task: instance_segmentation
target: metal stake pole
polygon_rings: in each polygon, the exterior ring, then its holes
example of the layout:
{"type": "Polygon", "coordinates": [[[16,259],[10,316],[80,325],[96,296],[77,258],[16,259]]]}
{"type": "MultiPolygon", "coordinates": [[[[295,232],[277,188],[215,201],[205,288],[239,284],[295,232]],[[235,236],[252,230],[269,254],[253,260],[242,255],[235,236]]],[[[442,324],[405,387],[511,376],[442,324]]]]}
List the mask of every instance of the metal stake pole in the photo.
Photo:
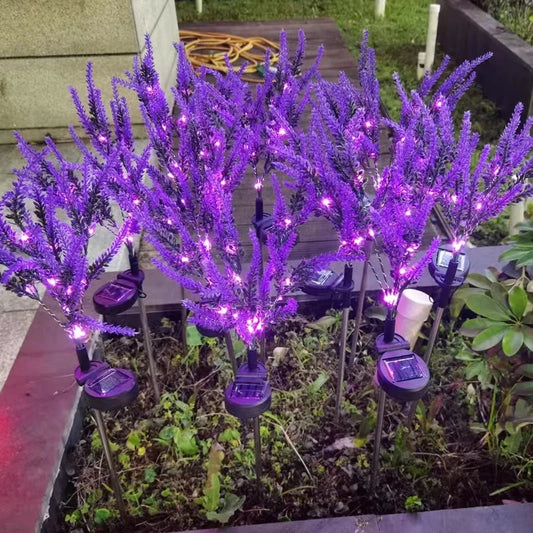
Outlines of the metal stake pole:
{"type": "Polygon", "coordinates": [[[373,492],[376,489],[377,477],[379,470],[379,463],[381,440],[383,425],[384,412],[386,395],[382,388],[380,386],[379,392],[377,419],[374,442],[374,451],[373,456],[370,487],[373,492]]]}
{"type": "Polygon", "coordinates": [[[341,400],[343,395],[342,391],[344,379],[346,346],[347,342],[347,335],[348,323],[350,308],[344,306],[342,316],[341,338],[339,360],[337,385],[335,411],[334,420],[336,424],[339,420],[341,400]]]}
{"type": "Polygon", "coordinates": [[[187,310],[182,302],[185,300],[185,291],[184,287],[180,285],[181,309],[180,318],[181,322],[181,326],[182,342],[184,347],[187,348],[187,310]]]}
{"type": "Polygon", "coordinates": [[[148,323],[146,309],[144,303],[144,295],[140,295],[138,299],[139,305],[139,309],[144,345],[148,360],[149,371],[156,401],[159,402],[161,394],[157,380],[157,370],[153,354],[153,350],[149,326],[148,323]]]}
{"type": "Polygon", "coordinates": [[[351,350],[349,360],[349,365],[355,364],[356,356],[357,346],[362,318],[365,297],[366,295],[366,288],[368,268],[370,260],[372,246],[369,246],[369,250],[367,251],[363,267],[362,276],[360,284],[357,307],[356,309],[355,326],[353,334],[352,332],[351,350]]]}
{"type": "Polygon", "coordinates": [[[234,376],[236,376],[238,367],[237,364],[235,356],[234,348],[230,331],[226,331],[224,335],[227,350],[229,358],[231,362],[232,367],[234,376]]]}
{"type": "Polygon", "coordinates": [[[255,451],[255,468],[256,478],[259,484],[261,481],[262,471],[261,448],[260,427],[260,423],[259,416],[253,418],[254,445],[255,451]]]}
{"type": "Polygon", "coordinates": [[[123,498],[122,491],[111,453],[106,430],[101,412],[97,410],[92,410],[96,421],[98,431],[101,439],[104,452],[108,465],[110,475],[111,483],[116,500],[120,515],[122,520],[126,520],[127,514],[123,498]]]}

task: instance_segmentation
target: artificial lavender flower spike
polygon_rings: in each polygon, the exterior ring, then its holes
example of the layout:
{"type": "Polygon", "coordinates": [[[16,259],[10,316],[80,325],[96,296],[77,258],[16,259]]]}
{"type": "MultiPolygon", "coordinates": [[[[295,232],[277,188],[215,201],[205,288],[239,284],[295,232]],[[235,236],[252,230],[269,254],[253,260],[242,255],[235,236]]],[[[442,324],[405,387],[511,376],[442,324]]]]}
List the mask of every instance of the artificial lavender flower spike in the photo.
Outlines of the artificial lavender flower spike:
{"type": "Polygon", "coordinates": [[[520,117],[523,110],[522,104],[518,104],[515,108],[513,115],[495,147],[488,145],[484,147],[477,163],[472,169],[472,163],[475,159],[479,136],[471,131],[470,115],[466,113],[463,118],[463,123],[456,149],[456,156],[447,175],[447,186],[440,198],[440,202],[446,215],[453,233],[453,244],[455,251],[459,251],[480,224],[496,216],[510,204],[533,194],[533,187],[530,182],[533,175],[533,138],[530,133],[533,126],[533,120],[531,116],[520,129],[520,117]]]}
{"type": "Polygon", "coordinates": [[[112,244],[92,264],[87,261],[87,252],[90,239],[95,233],[98,225],[105,223],[110,215],[104,193],[103,181],[112,170],[113,162],[99,170],[87,161],[85,167],[68,163],[57,149],[53,150],[48,145],[40,152],[33,149],[18,135],[20,149],[29,162],[23,169],[16,171],[18,177],[13,186],[0,200],[0,263],[3,267],[0,280],[7,288],[20,296],[26,296],[36,300],[44,306],[40,290],[41,284],[58,305],[60,312],[45,308],[76,342],[85,338],[90,330],[100,330],[114,333],[135,334],[132,330],[103,323],[85,314],[83,306],[83,297],[91,281],[99,277],[129,232],[129,221],[120,227],[112,244]],[[54,164],[47,159],[52,153],[57,160],[54,164]],[[65,214],[60,219],[55,212],[60,210],[65,214]]]}

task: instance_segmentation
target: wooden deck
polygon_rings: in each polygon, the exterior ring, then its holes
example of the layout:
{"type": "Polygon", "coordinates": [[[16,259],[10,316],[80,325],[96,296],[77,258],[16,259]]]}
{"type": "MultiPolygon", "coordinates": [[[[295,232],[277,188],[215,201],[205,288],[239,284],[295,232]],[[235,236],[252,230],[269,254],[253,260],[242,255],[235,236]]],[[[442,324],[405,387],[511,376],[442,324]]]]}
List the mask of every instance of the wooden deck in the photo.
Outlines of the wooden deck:
{"type": "MultiPolygon", "coordinates": [[[[310,67],[315,60],[319,46],[324,45],[324,54],[321,62],[320,73],[327,81],[336,81],[340,71],[344,71],[352,81],[357,82],[357,60],[349,51],[337,25],[330,19],[315,19],[309,20],[274,21],[270,22],[232,22],[198,23],[183,25],[179,29],[202,32],[219,32],[249,37],[260,36],[279,43],[279,33],[284,28],[286,32],[291,53],[295,50],[298,42],[298,29],[303,29],[306,35],[306,56],[304,67],[310,67]]],[[[338,241],[334,230],[329,222],[321,217],[309,220],[304,226],[299,228],[299,242],[292,251],[291,259],[299,259],[338,249],[338,241]]],[[[249,261],[251,250],[248,235],[250,220],[254,212],[254,204],[256,192],[253,187],[254,180],[250,172],[235,193],[233,206],[236,221],[243,244],[244,262],[249,261]]],[[[383,129],[380,136],[381,152],[378,166],[382,167],[389,162],[388,130],[383,129]]],[[[269,184],[265,182],[264,196],[265,212],[271,212],[273,204],[273,194],[269,184]]],[[[145,244],[141,249],[141,260],[145,268],[149,267],[148,260],[155,253],[145,244]]],[[[424,235],[423,245],[428,244],[437,233],[431,224],[424,235]]],[[[303,122],[308,123],[308,117],[303,117],[303,122]]]]}

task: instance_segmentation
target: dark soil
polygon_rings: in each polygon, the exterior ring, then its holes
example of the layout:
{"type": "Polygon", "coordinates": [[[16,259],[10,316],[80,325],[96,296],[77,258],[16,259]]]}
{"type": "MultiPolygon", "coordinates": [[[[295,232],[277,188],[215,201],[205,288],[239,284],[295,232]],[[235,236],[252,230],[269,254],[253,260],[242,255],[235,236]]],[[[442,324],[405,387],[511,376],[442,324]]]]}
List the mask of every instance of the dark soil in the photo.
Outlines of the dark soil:
{"type": "MultiPolygon", "coordinates": [[[[388,399],[382,440],[381,473],[375,494],[368,490],[376,413],[376,397],[374,385],[373,329],[379,325],[370,325],[363,337],[362,353],[355,365],[347,371],[346,394],[340,424],[333,424],[340,317],[334,313],[317,325],[300,316],[280,327],[268,344],[268,370],[273,393],[272,409],[260,419],[263,450],[263,486],[259,490],[255,481],[252,430],[224,411],[224,390],[231,379],[231,369],[220,341],[204,339],[207,344],[183,350],[177,325],[165,320],[153,335],[160,382],[166,392],[159,406],[155,406],[147,375],[141,340],[118,338],[107,342],[105,349],[109,363],[134,369],[139,374],[140,396],[134,405],[106,418],[130,515],[124,531],[169,532],[217,525],[206,518],[205,495],[209,458],[219,453],[220,500],[213,504],[220,513],[232,497],[246,497],[242,506],[228,520],[233,525],[373,513],[385,514],[406,511],[406,498],[416,496],[421,500],[415,511],[497,504],[502,497],[520,500],[533,497],[520,487],[492,497],[490,493],[516,481],[513,465],[489,455],[481,436],[470,431],[470,423],[479,417],[476,405],[468,405],[461,361],[453,359],[463,340],[453,337],[442,341],[433,357],[431,388],[411,434],[401,425],[406,407],[388,399]],[[172,425],[190,440],[167,445],[160,431],[172,425]],[[288,347],[287,353],[274,347],[288,347]]],[[[72,481],[72,493],[63,510],[68,522],[64,530],[121,531],[109,483],[108,472],[92,418],[87,417],[83,437],[74,453],[78,473],[72,481]]]]}

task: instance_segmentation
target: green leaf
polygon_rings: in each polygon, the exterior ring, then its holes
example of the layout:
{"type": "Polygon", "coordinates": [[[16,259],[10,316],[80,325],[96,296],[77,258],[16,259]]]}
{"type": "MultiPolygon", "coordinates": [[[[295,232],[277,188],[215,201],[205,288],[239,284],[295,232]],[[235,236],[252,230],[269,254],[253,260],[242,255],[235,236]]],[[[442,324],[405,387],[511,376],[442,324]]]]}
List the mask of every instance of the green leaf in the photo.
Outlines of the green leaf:
{"type": "Polygon", "coordinates": [[[128,436],[126,444],[127,448],[131,450],[135,450],[140,444],[140,437],[138,432],[136,431],[132,431],[128,436]]]}
{"type": "Polygon", "coordinates": [[[466,303],[467,307],[479,315],[496,321],[508,321],[511,317],[507,309],[505,308],[494,299],[484,294],[474,294],[467,298],[466,303]]]}
{"type": "Polygon", "coordinates": [[[507,305],[508,289],[501,283],[493,283],[491,287],[490,291],[492,298],[502,305],[504,307],[508,306],[507,305]]]}
{"type": "Polygon", "coordinates": [[[517,318],[521,318],[524,314],[527,306],[528,300],[527,293],[523,288],[519,286],[515,286],[509,293],[509,305],[512,311],[517,318]]]}
{"type": "Polygon", "coordinates": [[[144,475],[144,479],[147,483],[151,483],[156,479],[157,475],[155,471],[152,467],[148,467],[145,471],[144,475]]]}
{"type": "Polygon", "coordinates": [[[311,393],[315,393],[319,391],[322,387],[328,380],[330,375],[325,372],[321,372],[319,376],[309,385],[308,389],[311,393]]]}
{"type": "Polygon", "coordinates": [[[533,251],[526,252],[528,253],[523,254],[521,258],[517,260],[516,265],[516,266],[520,268],[520,267],[527,266],[533,263],[533,251]]]}
{"type": "Polygon", "coordinates": [[[500,325],[501,326],[506,326],[506,324],[499,322],[494,322],[491,320],[484,318],[476,318],[474,319],[469,319],[465,321],[459,331],[460,334],[469,337],[474,337],[484,330],[492,326],[500,325]]]}
{"type": "Polygon", "coordinates": [[[506,356],[512,356],[516,354],[519,350],[523,344],[524,336],[522,332],[519,328],[512,328],[507,331],[504,336],[502,342],[502,348],[506,356]]]}
{"type": "Polygon", "coordinates": [[[188,325],[186,331],[187,344],[189,347],[196,346],[201,346],[203,343],[202,338],[199,332],[196,327],[197,326],[192,325],[188,325]]]}
{"type": "Polygon", "coordinates": [[[533,381],[524,381],[526,382],[521,382],[515,385],[511,391],[512,394],[516,396],[533,396],[533,381]]]}
{"type": "Polygon", "coordinates": [[[324,316],[313,322],[308,324],[307,327],[313,329],[325,331],[335,324],[337,321],[337,317],[326,315],[328,316],[324,316]]]}
{"type": "Polygon", "coordinates": [[[467,278],[467,282],[474,286],[474,287],[478,287],[484,289],[490,289],[491,285],[491,282],[485,275],[477,273],[471,273],[467,278]]]}
{"type": "Polygon", "coordinates": [[[372,306],[368,308],[367,308],[364,313],[365,317],[368,318],[377,319],[383,321],[385,320],[387,315],[387,311],[385,307],[381,306],[372,306]]]}
{"type": "Polygon", "coordinates": [[[179,452],[185,455],[189,456],[193,456],[197,454],[199,450],[193,431],[188,429],[182,430],[177,428],[174,434],[173,439],[176,446],[179,452]]]}
{"type": "Polygon", "coordinates": [[[504,335],[508,328],[508,326],[495,325],[488,328],[483,331],[475,337],[472,343],[472,348],[476,351],[483,351],[488,349],[498,344],[502,339],[504,335]]]}
{"type": "Polygon", "coordinates": [[[463,286],[456,290],[452,298],[450,305],[450,313],[453,318],[457,318],[465,304],[466,299],[473,294],[481,294],[484,292],[482,289],[464,286],[463,286]]]}
{"type": "Polygon", "coordinates": [[[525,326],[522,326],[521,329],[524,335],[524,343],[529,350],[533,351],[533,328],[525,326]]]}
{"type": "Polygon", "coordinates": [[[519,375],[524,376],[529,378],[533,378],[533,364],[522,364],[524,365],[520,365],[516,370],[516,373],[519,375]]]}
{"type": "Polygon", "coordinates": [[[108,520],[112,515],[111,511],[109,509],[103,508],[99,508],[94,510],[94,520],[96,524],[101,524],[108,520]]]}
{"type": "Polygon", "coordinates": [[[205,498],[205,510],[209,512],[216,511],[219,506],[220,502],[220,482],[218,473],[213,473],[208,476],[208,487],[207,485],[204,492],[205,498]]]}
{"type": "Polygon", "coordinates": [[[236,511],[241,508],[245,500],[245,497],[239,497],[231,493],[227,493],[224,498],[224,505],[220,512],[209,512],[205,514],[208,520],[214,521],[218,522],[222,524],[226,524],[236,511]]]}

